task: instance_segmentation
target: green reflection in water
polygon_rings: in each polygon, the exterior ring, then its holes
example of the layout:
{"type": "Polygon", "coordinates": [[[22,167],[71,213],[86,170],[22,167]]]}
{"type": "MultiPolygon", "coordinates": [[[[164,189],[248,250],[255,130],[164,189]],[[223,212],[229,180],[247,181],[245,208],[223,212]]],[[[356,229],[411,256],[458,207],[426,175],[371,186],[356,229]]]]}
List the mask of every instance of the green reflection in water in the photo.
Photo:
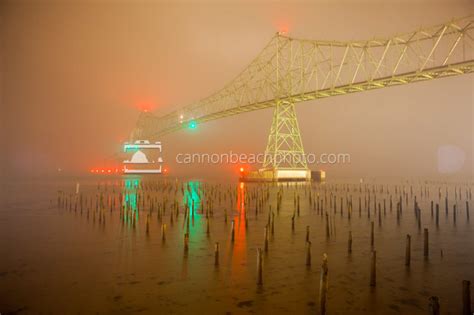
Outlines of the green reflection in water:
{"type": "MultiPolygon", "coordinates": [[[[189,181],[186,185],[184,192],[183,201],[183,205],[188,205],[189,210],[190,224],[189,232],[190,236],[190,241],[198,243],[202,241],[206,236],[206,222],[205,215],[202,215],[202,202],[201,204],[202,196],[202,183],[197,181],[189,181]],[[192,210],[193,200],[194,202],[194,216],[192,210]]],[[[190,248],[191,253],[193,247],[191,243],[190,248]]]]}
{"type": "Polygon", "coordinates": [[[192,214],[192,210],[193,200],[194,202],[194,211],[196,216],[200,210],[201,206],[201,200],[200,193],[201,183],[197,181],[191,181],[187,183],[183,198],[183,203],[188,205],[189,207],[190,214],[192,214]]]}
{"type": "Polygon", "coordinates": [[[138,190],[140,186],[141,178],[125,178],[124,181],[124,186],[123,193],[124,203],[125,207],[123,216],[125,224],[129,227],[132,222],[132,217],[133,215],[135,220],[137,223],[139,218],[138,209],[138,190]]]}

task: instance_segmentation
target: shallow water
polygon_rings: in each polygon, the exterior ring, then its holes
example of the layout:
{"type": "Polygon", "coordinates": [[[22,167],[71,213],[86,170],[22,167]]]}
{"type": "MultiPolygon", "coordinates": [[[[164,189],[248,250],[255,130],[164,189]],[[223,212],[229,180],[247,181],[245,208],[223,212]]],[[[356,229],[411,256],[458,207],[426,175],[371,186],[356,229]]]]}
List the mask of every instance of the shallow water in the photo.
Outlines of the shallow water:
{"type": "Polygon", "coordinates": [[[381,204],[380,220],[374,212],[373,184],[350,185],[330,183],[312,186],[294,185],[267,186],[252,184],[226,183],[214,184],[197,181],[169,181],[165,184],[144,178],[81,179],[79,195],[75,194],[76,180],[12,183],[5,187],[5,196],[0,215],[0,313],[36,314],[181,313],[319,313],[319,280],[323,252],[327,253],[329,269],[328,314],[427,314],[429,296],[439,296],[442,314],[460,314],[462,280],[474,280],[474,241],[473,218],[467,219],[466,198],[472,209],[472,200],[467,192],[472,186],[465,184],[450,185],[421,182],[378,184],[376,202],[381,204]],[[269,250],[264,255],[263,286],[257,286],[257,248],[264,246],[264,229],[267,224],[270,205],[274,215],[274,235],[269,237],[269,250]],[[373,220],[375,228],[375,249],[377,253],[377,287],[369,287],[371,246],[370,241],[370,225],[373,220]],[[184,253],[184,205],[195,199],[194,224],[190,213],[188,254],[184,253]],[[327,240],[325,214],[314,205],[319,192],[321,202],[327,196],[324,212],[328,211],[331,224],[331,235],[327,240]],[[411,267],[405,267],[405,234],[412,236],[411,267]],[[306,266],[306,226],[310,226],[312,263],[310,267],[306,266]],[[394,191],[402,186],[405,191],[402,203],[403,211],[397,224],[397,197],[394,191]],[[423,256],[423,228],[429,229],[429,259],[423,256]],[[210,235],[206,234],[206,218],[207,200],[213,199],[213,215],[209,217],[210,235]],[[440,204],[438,228],[430,210],[430,200],[440,204]],[[295,212],[295,194],[300,195],[300,215],[295,214],[295,231],[291,227],[291,218],[295,212]],[[179,203],[179,215],[172,226],[170,219],[174,199],[179,203]],[[417,224],[414,209],[415,194],[421,211],[421,226],[417,224]],[[219,267],[214,266],[214,242],[220,243],[219,267]],[[457,202],[456,223],[452,211],[456,187],[461,192],[457,202]],[[371,190],[370,219],[364,201],[368,195],[367,188],[371,190]],[[158,209],[166,198],[167,207],[160,222],[158,209]],[[281,208],[277,213],[277,192],[283,188],[281,208]],[[353,199],[352,215],[349,220],[346,200],[353,199]],[[352,254],[347,251],[349,230],[353,237],[352,254]],[[448,187],[449,213],[445,214],[444,197],[448,187]],[[328,206],[331,193],[336,197],[336,210],[328,206]],[[84,197],[82,212],[75,204],[80,194],[84,197]],[[235,221],[235,241],[231,242],[231,220],[235,221]],[[165,243],[161,238],[161,226],[167,224],[165,243]],[[150,210],[149,233],[146,233],[146,217],[150,210]],[[256,200],[263,202],[256,217],[256,200]],[[62,198],[58,208],[58,190],[64,191],[62,198]],[[120,206],[121,197],[127,207],[125,213],[120,206]],[[62,204],[72,196],[72,206],[62,204]],[[360,195],[362,208],[359,216],[358,201],[360,195]],[[392,211],[389,206],[390,193],[393,200],[392,211]],[[341,199],[344,199],[342,216],[340,211],[341,199]],[[228,214],[227,224],[224,218],[224,208],[228,214]],[[387,202],[384,213],[383,198],[387,202]],[[100,204],[100,193],[104,201],[100,204]]]}

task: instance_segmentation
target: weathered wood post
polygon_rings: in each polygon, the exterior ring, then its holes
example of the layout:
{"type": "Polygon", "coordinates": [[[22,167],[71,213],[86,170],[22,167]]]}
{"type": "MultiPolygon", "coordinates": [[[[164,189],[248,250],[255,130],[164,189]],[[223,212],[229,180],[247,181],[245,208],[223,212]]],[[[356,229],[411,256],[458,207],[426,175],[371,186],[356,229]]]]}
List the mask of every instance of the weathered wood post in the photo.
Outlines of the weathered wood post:
{"type": "Polygon", "coordinates": [[[348,240],[348,253],[351,254],[352,252],[352,233],[353,232],[349,231],[348,240]]]}
{"type": "Polygon", "coordinates": [[[466,214],[467,220],[468,222],[470,218],[469,209],[469,203],[470,202],[466,201],[466,214]]]}
{"type": "Polygon", "coordinates": [[[189,249],[189,233],[185,233],[184,238],[184,253],[185,257],[187,257],[189,249]]]}
{"type": "Polygon", "coordinates": [[[426,227],[424,230],[424,257],[427,258],[428,258],[429,254],[429,239],[428,230],[426,227]]]}
{"type": "Polygon", "coordinates": [[[271,234],[273,238],[274,235],[274,222],[275,218],[274,217],[274,213],[272,212],[271,228],[271,234]]]}
{"type": "Polygon", "coordinates": [[[219,263],[219,242],[216,242],[215,244],[215,248],[214,263],[215,267],[218,267],[219,263]]]}
{"type": "Polygon", "coordinates": [[[376,285],[376,251],[374,250],[372,251],[371,262],[370,279],[370,286],[375,287],[376,285]]]}
{"type": "Polygon", "coordinates": [[[261,286],[262,284],[263,286],[263,257],[261,248],[258,248],[257,251],[257,285],[261,286]]]}
{"type": "Polygon", "coordinates": [[[162,243],[165,243],[166,241],[166,224],[163,223],[161,227],[162,241],[162,243]]]}
{"type": "Polygon", "coordinates": [[[234,243],[235,237],[235,220],[232,220],[231,227],[231,242],[234,243]]]}
{"type": "Polygon", "coordinates": [[[372,220],[371,225],[371,235],[370,233],[371,241],[371,246],[373,249],[374,245],[374,223],[372,220]]]}
{"type": "Polygon", "coordinates": [[[268,227],[269,226],[265,227],[264,232],[264,251],[267,252],[268,252],[268,227]]]}
{"type": "Polygon", "coordinates": [[[379,228],[382,224],[381,217],[381,207],[379,202],[378,207],[378,222],[379,228]]]}
{"type": "Polygon", "coordinates": [[[320,313],[321,315],[325,315],[326,313],[327,292],[328,288],[328,269],[327,254],[323,254],[323,260],[321,268],[320,283],[320,313]]]}
{"type": "Polygon", "coordinates": [[[445,200],[445,213],[447,217],[448,214],[448,199],[446,195],[445,200]]]}
{"type": "Polygon", "coordinates": [[[405,266],[409,267],[411,262],[411,237],[408,233],[406,236],[406,243],[405,260],[405,266]]]}
{"type": "Polygon", "coordinates": [[[326,214],[326,239],[329,240],[330,236],[329,220],[329,217],[327,211],[326,214]]]}
{"type": "Polygon", "coordinates": [[[306,266],[311,266],[311,241],[306,241],[306,266]]]}
{"type": "Polygon", "coordinates": [[[417,211],[418,227],[419,231],[421,228],[421,210],[420,208],[417,208],[416,212],[417,211]]]}
{"type": "Polygon", "coordinates": [[[149,236],[149,215],[150,217],[149,213],[146,218],[146,235],[149,236]]]}
{"type": "Polygon", "coordinates": [[[462,283],[462,291],[463,311],[462,315],[472,315],[471,307],[470,288],[470,281],[466,280],[463,280],[462,283]]]}
{"type": "Polygon", "coordinates": [[[401,207],[399,203],[397,203],[397,216],[396,214],[397,221],[397,225],[400,225],[400,216],[401,212],[400,209],[401,207]]]}
{"type": "Polygon", "coordinates": [[[439,227],[439,205],[437,202],[436,207],[436,216],[435,214],[436,220],[436,226],[439,227]]]}
{"type": "Polygon", "coordinates": [[[300,215],[300,197],[298,194],[297,201],[297,214],[299,218],[300,215]]]}
{"type": "Polygon", "coordinates": [[[439,315],[440,313],[439,298],[435,296],[431,296],[429,299],[429,314],[432,315],[439,315]]]}
{"type": "Polygon", "coordinates": [[[361,217],[361,198],[359,195],[359,202],[358,207],[359,213],[359,217],[361,217]]]}

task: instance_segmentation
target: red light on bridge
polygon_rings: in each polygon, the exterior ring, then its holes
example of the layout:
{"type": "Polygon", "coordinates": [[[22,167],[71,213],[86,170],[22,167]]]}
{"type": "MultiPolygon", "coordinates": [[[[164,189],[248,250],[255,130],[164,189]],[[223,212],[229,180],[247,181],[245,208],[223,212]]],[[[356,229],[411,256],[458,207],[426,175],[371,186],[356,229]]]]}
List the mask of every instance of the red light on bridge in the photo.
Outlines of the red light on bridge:
{"type": "Polygon", "coordinates": [[[99,173],[109,175],[120,173],[124,171],[124,169],[123,168],[113,167],[100,167],[98,168],[94,168],[90,169],[90,172],[93,173],[97,174],[99,173]]]}
{"type": "Polygon", "coordinates": [[[277,30],[277,33],[278,35],[287,36],[289,32],[290,28],[290,24],[291,24],[287,17],[281,17],[276,21],[274,21],[274,25],[277,30]]]}
{"type": "Polygon", "coordinates": [[[137,103],[135,107],[139,109],[142,112],[146,112],[144,113],[151,112],[156,106],[152,102],[148,101],[145,101],[137,103]]]}

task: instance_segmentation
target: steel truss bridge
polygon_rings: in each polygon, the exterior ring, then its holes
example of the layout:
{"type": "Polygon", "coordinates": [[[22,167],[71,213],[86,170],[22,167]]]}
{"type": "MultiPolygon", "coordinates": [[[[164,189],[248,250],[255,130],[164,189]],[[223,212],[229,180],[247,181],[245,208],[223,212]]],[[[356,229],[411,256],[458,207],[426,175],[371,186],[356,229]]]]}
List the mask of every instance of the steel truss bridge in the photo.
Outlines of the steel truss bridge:
{"type": "Polygon", "coordinates": [[[273,120],[265,153],[264,169],[274,169],[307,170],[303,147],[295,109],[296,103],[347,94],[466,74],[473,72],[474,66],[474,14],[464,18],[456,19],[433,27],[417,29],[411,32],[384,39],[374,39],[359,41],[340,41],[314,40],[294,38],[278,32],[250,64],[234,79],[217,92],[201,100],[160,117],[144,112],[140,114],[136,127],[132,134],[132,139],[155,139],[161,136],[187,127],[190,122],[201,123],[247,112],[272,107],[274,111],[273,120]]]}

